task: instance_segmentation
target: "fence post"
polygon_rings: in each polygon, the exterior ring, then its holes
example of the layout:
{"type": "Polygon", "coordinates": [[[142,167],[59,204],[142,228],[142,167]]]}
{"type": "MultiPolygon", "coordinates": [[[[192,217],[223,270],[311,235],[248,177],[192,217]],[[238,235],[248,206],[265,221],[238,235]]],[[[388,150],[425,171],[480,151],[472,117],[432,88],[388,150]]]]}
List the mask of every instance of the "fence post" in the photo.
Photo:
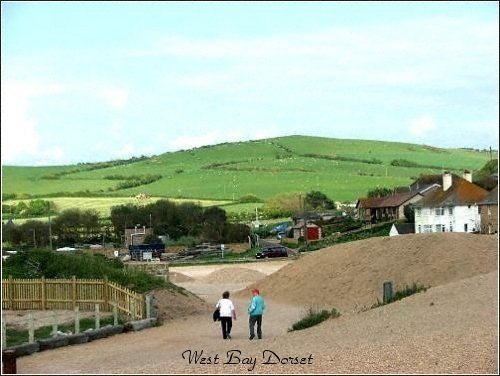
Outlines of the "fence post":
{"type": "Polygon", "coordinates": [[[11,276],[9,276],[9,308],[10,310],[14,310],[14,304],[13,300],[14,292],[14,286],[13,277],[11,276]]]}
{"type": "Polygon", "coordinates": [[[95,304],[95,329],[99,329],[100,327],[100,319],[99,308],[99,304],[95,304]]]}
{"type": "Polygon", "coordinates": [[[41,299],[42,305],[42,311],[45,311],[45,278],[46,277],[42,276],[41,286],[40,291],[41,289],[41,296],[42,294],[40,301],[41,299]]]}
{"type": "Polygon", "coordinates": [[[72,278],[72,299],[73,309],[76,305],[76,278],[74,275],[72,278]]]}
{"type": "Polygon", "coordinates": [[[151,312],[152,296],[151,294],[147,294],[146,297],[146,318],[151,318],[151,312]]]}
{"type": "Polygon", "coordinates": [[[135,296],[129,296],[129,297],[131,300],[131,319],[134,320],[136,319],[135,314],[135,306],[136,308],[135,296]]]}
{"type": "Polygon", "coordinates": [[[35,330],[34,327],[34,323],[33,314],[30,312],[28,316],[29,324],[29,338],[28,342],[30,343],[34,343],[34,334],[35,330]]]}
{"type": "Polygon", "coordinates": [[[103,299],[104,301],[103,310],[109,312],[109,295],[108,280],[107,276],[105,276],[103,282],[103,299]]]}
{"type": "Polygon", "coordinates": [[[393,296],[393,287],[392,282],[384,282],[383,285],[383,303],[386,304],[390,302],[392,300],[393,296]]]}
{"type": "Polygon", "coordinates": [[[16,357],[16,351],[14,350],[3,350],[2,355],[3,370],[2,374],[16,374],[17,372],[16,357]]]}
{"type": "Polygon", "coordinates": [[[58,316],[56,311],[54,309],[53,314],[53,318],[52,333],[51,333],[53,337],[57,336],[58,326],[58,316]]]}
{"type": "Polygon", "coordinates": [[[117,303],[115,302],[112,303],[113,316],[114,322],[114,326],[117,326],[118,324],[117,307],[117,303]]]}
{"type": "Polygon", "coordinates": [[[45,282],[45,278],[46,277],[42,276],[42,311],[45,311],[47,303],[46,301],[47,297],[45,282]]]}
{"type": "Polygon", "coordinates": [[[80,332],[80,318],[79,307],[77,306],[74,307],[75,319],[75,334],[81,333],[80,332]]]}

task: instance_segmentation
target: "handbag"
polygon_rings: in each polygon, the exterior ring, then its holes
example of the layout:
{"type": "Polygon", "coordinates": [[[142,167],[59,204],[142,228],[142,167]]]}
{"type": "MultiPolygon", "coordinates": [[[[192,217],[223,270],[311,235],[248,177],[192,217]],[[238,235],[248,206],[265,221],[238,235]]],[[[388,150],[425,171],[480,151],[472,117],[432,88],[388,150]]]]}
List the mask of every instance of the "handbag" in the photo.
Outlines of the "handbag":
{"type": "Polygon", "coordinates": [[[220,321],[220,310],[221,309],[217,308],[216,309],[213,313],[213,319],[214,323],[216,321],[220,321]]]}

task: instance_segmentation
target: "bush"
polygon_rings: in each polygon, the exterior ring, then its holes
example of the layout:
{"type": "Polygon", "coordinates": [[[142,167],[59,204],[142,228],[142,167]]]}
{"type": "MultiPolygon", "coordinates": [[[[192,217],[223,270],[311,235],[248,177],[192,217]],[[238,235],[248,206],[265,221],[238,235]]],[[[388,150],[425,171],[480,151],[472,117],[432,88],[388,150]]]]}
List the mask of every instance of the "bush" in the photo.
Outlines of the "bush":
{"type": "Polygon", "coordinates": [[[326,310],[322,310],[318,312],[310,308],[308,314],[303,318],[294,324],[293,323],[292,329],[289,329],[289,331],[302,330],[316,325],[330,318],[336,318],[340,316],[340,312],[334,308],[330,312],[326,310]]]}
{"type": "Polygon", "coordinates": [[[248,194],[241,197],[240,197],[238,201],[241,203],[255,203],[262,202],[262,200],[258,198],[255,194],[248,194]]]}
{"type": "Polygon", "coordinates": [[[168,286],[164,280],[144,272],[133,269],[124,268],[123,263],[119,260],[108,259],[99,254],[95,255],[81,252],[77,252],[70,254],[63,254],[59,252],[42,249],[23,250],[16,254],[12,255],[2,263],[2,272],[3,276],[11,276],[15,278],[41,278],[42,276],[46,278],[70,278],[74,276],[77,278],[93,278],[100,279],[106,277],[110,280],[134,291],[141,293],[160,287],[168,286]]]}

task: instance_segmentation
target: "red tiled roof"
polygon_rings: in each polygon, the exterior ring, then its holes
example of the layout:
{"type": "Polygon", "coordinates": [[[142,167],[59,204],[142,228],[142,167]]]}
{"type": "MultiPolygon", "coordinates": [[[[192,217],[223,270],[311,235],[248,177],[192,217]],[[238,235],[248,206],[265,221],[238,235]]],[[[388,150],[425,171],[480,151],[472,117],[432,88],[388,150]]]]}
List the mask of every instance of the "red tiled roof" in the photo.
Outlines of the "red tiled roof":
{"type": "Polygon", "coordinates": [[[362,198],[358,199],[357,207],[367,208],[378,207],[378,204],[383,201],[384,198],[376,197],[377,198],[372,198],[364,197],[366,198],[362,198]]]}
{"type": "Polygon", "coordinates": [[[404,193],[400,193],[385,197],[383,201],[378,205],[381,207],[398,207],[400,206],[412,198],[418,195],[421,195],[417,192],[408,192],[404,193]]]}
{"type": "Polygon", "coordinates": [[[396,207],[400,206],[415,196],[421,194],[418,192],[405,192],[403,193],[399,193],[384,197],[376,198],[362,198],[358,200],[358,207],[369,208],[377,208],[396,207]]]}

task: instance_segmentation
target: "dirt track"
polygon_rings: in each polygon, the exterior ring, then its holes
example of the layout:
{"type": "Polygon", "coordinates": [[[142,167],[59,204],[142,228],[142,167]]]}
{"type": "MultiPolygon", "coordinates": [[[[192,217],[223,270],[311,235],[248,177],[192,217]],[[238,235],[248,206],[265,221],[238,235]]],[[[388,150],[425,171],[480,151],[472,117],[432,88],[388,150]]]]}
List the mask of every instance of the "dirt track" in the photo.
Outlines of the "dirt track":
{"type": "MultiPolygon", "coordinates": [[[[325,262],[320,253],[300,259],[287,266],[270,263],[260,273],[269,274],[279,269],[276,273],[259,281],[258,285],[269,292],[263,326],[264,340],[249,342],[246,311],[249,291],[233,294],[239,318],[234,324],[231,342],[222,340],[219,325],[211,321],[211,312],[166,321],[163,326],[135,333],[128,333],[86,344],[42,352],[18,359],[18,372],[52,374],[93,373],[300,373],[498,373],[498,256],[497,241],[492,238],[474,238],[471,244],[468,239],[450,238],[442,239],[422,237],[411,241],[421,254],[422,266],[432,276],[431,256],[436,249],[427,249],[418,241],[430,241],[444,247],[450,243],[461,257],[449,259],[447,269],[452,277],[435,282],[430,289],[392,304],[363,312],[350,312],[304,331],[287,333],[287,329],[304,313],[310,303],[298,304],[289,297],[313,290],[318,296],[327,291],[320,287],[309,289],[307,273],[320,275],[325,262]],[[303,292],[298,290],[300,285],[293,285],[293,291],[287,290],[288,298],[276,299],[274,286],[285,278],[276,279],[280,274],[291,280],[298,277],[292,271],[298,272],[302,277],[303,292]],[[185,359],[188,350],[195,351],[211,358],[212,364],[194,364],[185,359]],[[484,250],[483,261],[494,264],[466,268],[479,250],[484,250]],[[240,364],[226,364],[231,354],[239,356],[240,364]],[[267,357],[270,363],[276,363],[277,359],[275,354],[288,364],[266,364],[267,357]],[[308,268],[314,257],[321,263],[308,268]],[[455,249],[461,245],[469,249],[469,253],[455,249]],[[289,364],[297,361],[305,364],[289,364]]],[[[223,290],[233,291],[254,281],[235,278],[248,275],[254,264],[233,266],[238,273],[232,277],[226,266],[219,274],[209,275],[214,271],[207,268],[182,269],[187,281],[178,283],[197,293],[213,305],[223,290]]],[[[362,276],[358,271],[350,294],[364,291],[362,276]]],[[[369,243],[370,251],[379,246],[389,250],[391,241],[385,238],[369,243]]],[[[409,275],[418,275],[417,270],[407,265],[409,275]]],[[[342,250],[338,248],[338,254],[342,259],[342,250]]],[[[374,257],[381,257],[377,249],[374,257]]],[[[388,254],[388,258],[394,262],[392,255],[388,254]]],[[[354,252],[365,243],[360,243],[354,252]]]]}

